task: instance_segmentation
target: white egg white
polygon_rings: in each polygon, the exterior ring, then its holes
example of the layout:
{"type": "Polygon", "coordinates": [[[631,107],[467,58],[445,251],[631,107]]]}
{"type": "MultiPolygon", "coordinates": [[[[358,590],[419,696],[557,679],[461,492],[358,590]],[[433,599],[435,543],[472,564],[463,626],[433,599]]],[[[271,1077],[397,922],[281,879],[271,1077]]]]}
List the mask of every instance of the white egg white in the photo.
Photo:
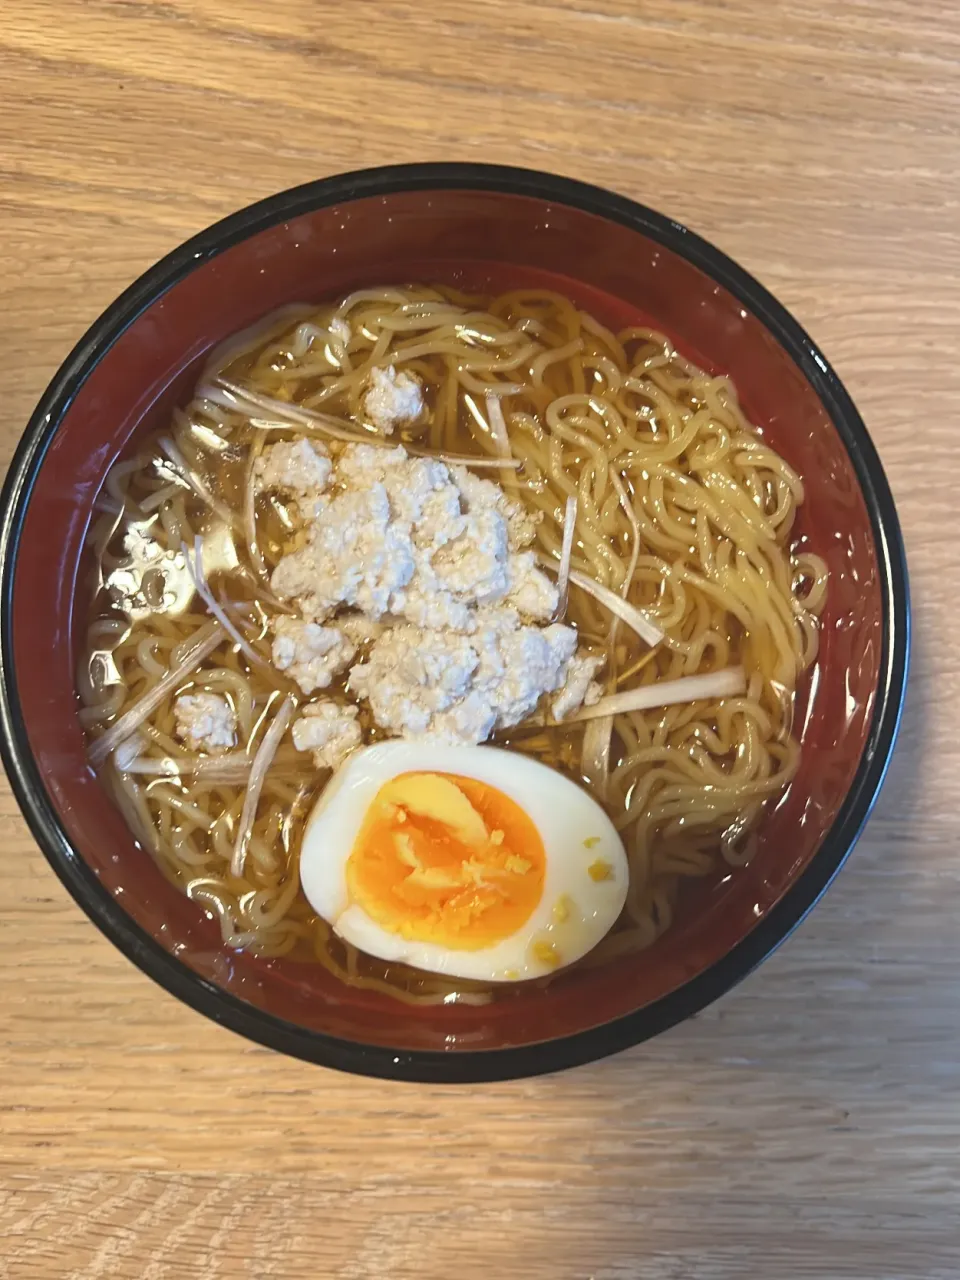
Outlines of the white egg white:
{"type": "Polygon", "coordinates": [[[609,931],[623,908],[628,886],[628,864],[620,836],[602,808],[583,790],[551,768],[520,754],[485,746],[454,746],[396,740],[367,747],[350,757],[323,792],[310,817],[304,833],[300,864],[301,885],[309,902],[341,937],[369,955],[449,976],[498,982],[531,979],[553,972],[556,966],[534,955],[534,943],[551,942],[564,967],[590,951],[609,931]],[[382,786],[397,775],[411,772],[439,772],[474,778],[500,790],[524,810],[541,835],[546,857],[544,888],[540,902],[521,929],[490,947],[472,951],[408,940],[383,928],[349,898],[345,867],[368,809],[382,786]],[[587,870],[599,858],[610,867],[609,878],[595,882],[587,870]]]}

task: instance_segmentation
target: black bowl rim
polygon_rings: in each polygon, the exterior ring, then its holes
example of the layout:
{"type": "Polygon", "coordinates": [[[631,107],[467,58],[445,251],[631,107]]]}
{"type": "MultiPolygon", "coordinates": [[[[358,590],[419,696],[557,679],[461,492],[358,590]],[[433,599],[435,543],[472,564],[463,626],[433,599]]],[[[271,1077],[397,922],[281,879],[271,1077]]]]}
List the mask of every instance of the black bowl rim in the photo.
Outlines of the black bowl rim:
{"type": "Polygon", "coordinates": [[[430,163],[379,167],[336,175],[274,194],[223,219],[175,249],[135,281],[93,323],[54,376],[25,429],[0,494],[0,754],[29,827],[57,876],[87,915],[124,954],[165,989],[196,1010],[253,1041],[304,1060],[363,1075],[416,1082],[469,1083],[528,1077],[596,1060],[650,1038],[698,1012],[738,983],[785,939],[816,904],[851,851],[869,815],[887,771],[901,717],[909,659],[910,611],[904,545],[892,496],[872,440],[841,381],[802,327],[764,287],[730,258],[679,223],[629,199],[579,181],[526,169],[474,163],[430,163]],[[450,1052],[397,1050],[316,1033],[260,1010],[202,978],[160,946],[126,914],[73,849],[33,759],[22,718],[12,651],[12,592],[19,542],[32,487],[54,434],[81,385],[128,325],[192,270],[242,240],[276,224],[328,205],[407,191],[471,189],[531,196],[591,213],[633,229],[676,252],[722,285],[760,320],[803,372],[831,417],[852,460],[870,516],[883,589],[883,637],[876,702],[861,761],[843,806],[810,863],[779,901],[734,948],[712,966],[662,998],[617,1020],[567,1036],[523,1046],[450,1052]]]}

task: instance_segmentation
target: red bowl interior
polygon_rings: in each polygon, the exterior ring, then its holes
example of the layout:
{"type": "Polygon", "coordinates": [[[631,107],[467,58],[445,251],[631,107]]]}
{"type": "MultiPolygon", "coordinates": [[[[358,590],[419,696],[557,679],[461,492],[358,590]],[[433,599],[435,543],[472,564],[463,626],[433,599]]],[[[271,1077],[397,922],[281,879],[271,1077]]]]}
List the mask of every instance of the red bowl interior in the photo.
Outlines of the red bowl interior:
{"type": "Polygon", "coordinates": [[[639,232],[587,212],[526,196],[470,190],[395,193],[319,209],[258,233],[199,265],[130,324],[79,389],[48,450],[32,492],[15,572],[13,618],[15,677],[30,742],[41,776],[74,848],[138,925],[191,970],[252,1005],[303,1027],[352,1041],[406,1050],[476,1050],[528,1044],[581,1032],[648,1005],[714,964],[753,929],[805,869],[838,811],[863,754],[878,680],[882,635],[882,591],[870,520],[850,458],[830,418],[797,365],[757,318],[697,267],[639,232]],[[140,849],[85,762],[84,739],[76,714],[75,666],[86,604],[74,594],[91,507],[107,470],[135,433],[159,423],[184,396],[206,349],[284,303],[327,298],[358,286],[408,281],[442,282],[492,290],[540,283],[565,292],[613,328],[644,321],[667,332],[682,351],[712,371],[730,373],[750,417],[805,480],[807,495],[797,530],[828,563],[831,577],[819,663],[801,691],[798,722],[804,748],[799,776],[764,822],[759,852],[750,866],[690,893],[673,928],[648,952],[604,968],[569,973],[551,986],[482,1008],[415,1009],[339,984],[318,966],[256,959],[225,950],[216,926],[170,885],[140,849]]]}

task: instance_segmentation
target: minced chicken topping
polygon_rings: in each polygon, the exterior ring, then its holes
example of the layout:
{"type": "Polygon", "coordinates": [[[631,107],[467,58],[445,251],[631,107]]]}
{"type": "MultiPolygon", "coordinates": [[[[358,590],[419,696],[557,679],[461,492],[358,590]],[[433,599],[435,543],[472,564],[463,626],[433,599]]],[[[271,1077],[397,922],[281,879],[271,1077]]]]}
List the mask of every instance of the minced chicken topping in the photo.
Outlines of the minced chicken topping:
{"type": "Polygon", "coordinates": [[[358,713],[357,707],[340,705],[328,701],[309,704],[304,708],[303,715],[292,727],[292,736],[295,747],[301,751],[312,751],[314,761],[319,768],[336,769],[349,754],[361,744],[362,738],[360,728],[356,721],[358,713]]]}
{"type": "Polygon", "coordinates": [[[326,487],[332,468],[331,459],[323,452],[319,452],[306,438],[291,442],[280,442],[265,450],[255,463],[255,474],[262,489],[275,489],[291,493],[302,499],[320,492],[326,487]]]}
{"type": "MultiPolygon", "coordinates": [[[[555,694],[551,710],[560,718],[600,695],[593,680],[604,658],[578,654],[575,630],[550,621],[558,605],[557,587],[538,567],[531,547],[537,520],[492,482],[436,460],[410,457],[402,446],[390,450],[361,444],[346,446],[334,460],[314,441],[303,440],[269,446],[257,463],[259,487],[284,491],[295,498],[302,522],[292,545],[273,571],[270,586],[279,598],[296,606],[299,617],[279,617],[273,624],[273,660],[308,694],[328,686],[354,659],[360,645],[367,655],[350,668],[347,689],[367,702],[377,725],[391,733],[413,738],[433,737],[453,743],[476,743],[527,718],[545,694],[555,694]]],[[[295,745],[327,761],[360,742],[353,710],[329,702],[310,705],[294,728],[295,745]]]]}
{"type": "Polygon", "coordinates": [[[295,680],[305,695],[329,686],[333,679],[349,665],[356,653],[356,645],[339,629],[283,616],[275,620],[273,626],[275,637],[272,646],[272,656],[274,665],[295,680]]]}
{"type": "Polygon", "coordinates": [[[476,628],[469,636],[453,630],[425,630],[405,624],[391,628],[372,648],[368,661],[352,668],[348,688],[368,701],[379,726],[406,738],[437,737],[453,743],[478,743],[487,739],[494,730],[518,724],[533,712],[543,694],[576,687],[580,696],[560,694],[572,711],[582,703],[590,679],[602,663],[603,658],[575,658],[576,632],[557,623],[543,628],[522,624],[516,611],[505,608],[479,611],[476,628]],[[581,689],[583,672],[588,676],[581,689]]]}
{"type": "Polygon", "coordinates": [[[371,371],[369,387],[363,398],[363,408],[370,421],[386,434],[390,434],[396,426],[415,421],[423,411],[424,402],[421,384],[416,376],[406,371],[397,372],[394,365],[384,368],[376,367],[371,371]]]}
{"type": "Polygon", "coordinates": [[[194,694],[181,694],[174,703],[175,731],[178,737],[194,750],[222,751],[235,745],[237,723],[236,714],[227,699],[220,695],[202,692],[194,694]]]}

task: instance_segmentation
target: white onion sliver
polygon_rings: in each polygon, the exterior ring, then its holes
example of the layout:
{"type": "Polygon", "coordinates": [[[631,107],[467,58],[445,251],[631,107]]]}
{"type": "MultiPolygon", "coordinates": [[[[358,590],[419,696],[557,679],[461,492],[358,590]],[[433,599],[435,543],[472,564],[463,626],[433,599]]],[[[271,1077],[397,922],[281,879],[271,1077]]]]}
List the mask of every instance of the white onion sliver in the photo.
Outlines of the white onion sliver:
{"type": "MultiPolygon", "coordinates": [[[[232,777],[241,782],[250,771],[251,757],[243,750],[214,755],[173,757],[169,756],[155,757],[135,755],[129,761],[121,760],[119,748],[115,757],[116,767],[123,772],[139,775],[161,777],[193,777],[206,779],[215,775],[218,781],[226,781],[232,777]]],[[[137,751],[142,749],[142,743],[136,742],[137,751]]]]}
{"type": "Polygon", "coordinates": [[[249,660],[256,665],[267,667],[267,662],[249,643],[230,619],[225,610],[215,598],[207,585],[202,568],[202,538],[197,534],[192,560],[190,550],[184,542],[180,545],[188,571],[197,591],[211,612],[249,660]]]}
{"type": "Polygon", "coordinates": [[[246,750],[235,750],[220,755],[206,756],[197,761],[194,776],[198,781],[211,779],[215,776],[218,781],[226,781],[230,779],[243,780],[249,775],[252,765],[252,758],[246,750]]]}
{"type": "Polygon", "coordinates": [[[266,733],[253,759],[231,864],[231,873],[238,878],[242,875],[246,851],[266,773],[279,747],[282,738],[292,717],[296,703],[292,695],[288,695],[266,733]]]}
{"type": "MultiPolygon", "coordinates": [[[[641,528],[632,502],[620,475],[611,467],[610,477],[631,527],[632,537],[632,551],[625,578],[620,590],[621,597],[626,599],[632,585],[638,563],[641,543],[641,528]]],[[[615,617],[610,630],[610,644],[615,640],[618,620],[615,617]]]]}
{"type": "Polygon", "coordinates": [[[746,678],[743,668],[738,666],[707,673],[654,683],[631,690],[610,695],[568,717],[563,723],[591,720],[659,707],[714,698],[742,695],[746,690],[746,678]]]}
{"type": "Polygon", "coordinates": [[[557,585],[558,591],[558,603],[552,620],[558,622],[563,620],[567,610],[571,565],[578,504],[577,498],[571,494],[566,501],[563,528],[563,536],[558,571],[557,585]]]}
{"type": "MultiPolygon", "coordinates": [[[[648,644],[653,646],[662,642],[666,638],[661,629],[645,614],[622,598],[616,593],[577,570],[570,570],[569,582],[579,587],[607,608],[629,626],[648,644]]],[[[556,572],[558,567],[557,562],[546,556],[540,556],[540,563],[548,570],[556,572]]]]}
{"type": "Polygon", "coordinates": [[[243,501],[243,514],[244,532],[249,556],[256,572],[263,580],[269,582],[269,572],[257,539],[256,518],[256,463],[261,451],[262,437],[258,436],[253,440],[245,473],[245,483],[243,501]]]}
{"type": "MultiPolygon", "coordinates": [[[[171,757],[134,756],[128,763],[116,761],[118,769],[128,774],[151,777],[172,778],[192,777],[197,783],[235,785],[245,782],[252,768],[252,758],[245,750],[237,750],[218,755],[171,757]]],[[[289,761],[284,761],[288,771],[291,766],[289,761]]],[[[142,749],[142,744],[136,743],[137,750],[142,749]]]]}
{"type": "Polygon", "coordinates": [[[663,631],[643,613],[610,589],[599,584],[595,580],[576,570],[570,570],[570,581],[605,606],[631,628],[648,644],[652,646],[661,643],[665,637],[663,631]]]}
{"type": "Polygon", "coordinates": [[[493,442],[498,456],[503,459],[510,459],[512,455],[506,423],[499,398],[491,394],[487,394],[485,398],[485,404],[493,442]]]}
{"type": "MultiPolygon", "coordinates": [[[[361,443],[393,449],[397,447],[396,442],[379,435],[350,429],[333,417],[270,398],[220,378],[217,385],[201,388],[197,394],[211,398],[209,393],[220,388],[230,397],[223,405],[250,415],[252,425],[262,430],[285,429],[292,425],[314,428],[334,439],[348,443],[361,443]],[[273,422],[257,417],[257,411],[272,414],[278,421],[273,422]]],[[[409,455],[434,459],[452,465],[519,470],[523,465],[522,460],[511,457],[508,445],[506,455],[494,459],[438,452],[413,444],[403,445],[409,455]]]]}
{"type": "Polygon", "coordinates": [[[523,460],[511,457],[502,457],[492,458],[433,451],[406,443],[404,447],[411,456],[427,458],[448,464],[482,469],[502,469],[519,470],[523,465],[523,460]]]}
{"type": "Polygon", "coordinates": [[[605,796],[608,782],[613,722],[613,715],[606,716],[588,721],[584,734],[581,753],[581,774],[596,790],[602,800],[605,796]]]}
{"type": "Polygon", "coordinates": [[[225,639],[226,633],[218,621],[214,621],[211,631],[184,655],[180,662],[166,673],[155,686],[117,720],[114,725],[90,746],[89,759],[94,768],[99,768],[115,748],[128,739],[185,676],[193,672],[225,639]]]}
{"type": "Polygon", "coordinates": [[[157,441],[160,447],[174,468],[201,500],[220,516],[229,527],[236,526],[236,516],[227,506],[217,500],[203,481],[189,465],[173,441],[168,437],[162,437],[157,441]]]}
{"type": "Polygon", "coordinates": [[[335,439],[349,443],[368,443],[396,447],[391,443],[375,435],[349,429],[332,417],[266,396],[220,377],[211,388],[200,388],[197,393],[198,397],[210,390],[221,389],[234,398],[236,403],[231,406],[235,411],[255,416],[257,410],[270,415],[282,422],[317,429],[335,439]]]}

